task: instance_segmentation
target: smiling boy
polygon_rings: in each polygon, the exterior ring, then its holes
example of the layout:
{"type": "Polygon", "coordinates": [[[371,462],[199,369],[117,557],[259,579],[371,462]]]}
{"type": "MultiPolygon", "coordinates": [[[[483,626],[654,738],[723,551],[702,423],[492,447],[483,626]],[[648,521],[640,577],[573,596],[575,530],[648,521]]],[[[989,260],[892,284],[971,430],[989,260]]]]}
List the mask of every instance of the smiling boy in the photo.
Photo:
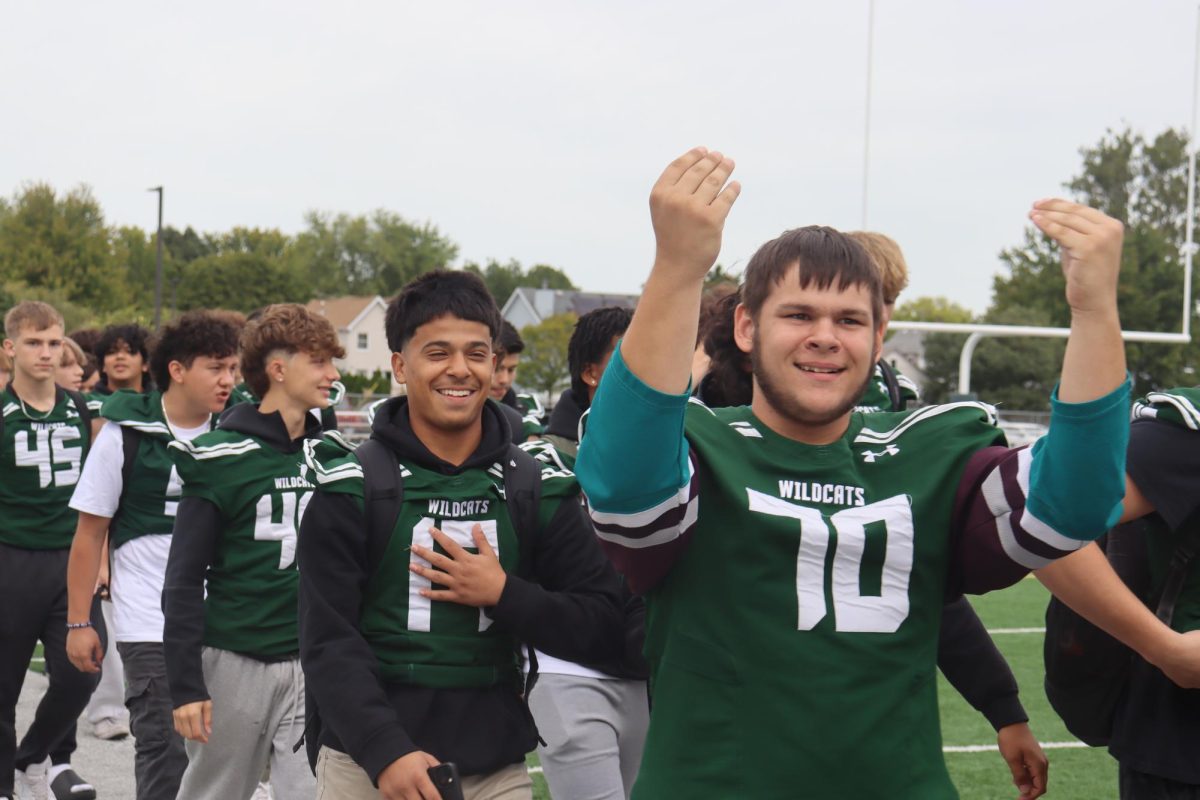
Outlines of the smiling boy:
{"type": "Polygon", "coordinates": [[[493,344],[500,325],[499,313],[483,282],[470,273],[435,271],[413,280],[388,307],[386,328],[396,379],[407,385],[407,395],[389,400],[376,413],[370,443],[399,474],[403,499],[389,528],[368,530],[368,519],[383,526],[366,508],[364,466],[352,453],[328,441],[310,450],[317,490],[304,517],[299,537],[301,658],[309,691],[315,699],[325,726],[317,762],[318,795],[342,798],[438,798],[427,769],[447,760],[457,764],[467,800],[530,798],[524,759],[538,739],[522,695],[524,688],[517,656],[519,642],[566,659],[601,659],[622,646],[618,580],[599,549],[579,501],[578,486],[569,472],[540,464],[511,444],[511,430],[495,404],[487,402],[495,360],[493,344]],[[522,474],[535,489],[508,496],[522,474]]]}
{"type": "Polygon", "coordinates": [[[163,650],[162,587],[182,485],[166,449],[173,440],[190,440],[211,430],[235,383],[237,331],[231,324],[205,311],[188,312],[164,328],[149,362],[154,382],[165,389],[143,393],[115,392],[105,401],[100,414],[106,419],[71,500],[71,507],[80,512],[68,569],[69,600],[67,650],[73,664],[84,672],[98,672],[104,652],[87,619],[88,602],[95,588],[106,535],[112,549],[111,593],[114,616],[114,637],[123,662],[131,727],[136,743],[135,770],[138,800],[174,800],[187,760],[181,738],[174,731],[163,650]]]}

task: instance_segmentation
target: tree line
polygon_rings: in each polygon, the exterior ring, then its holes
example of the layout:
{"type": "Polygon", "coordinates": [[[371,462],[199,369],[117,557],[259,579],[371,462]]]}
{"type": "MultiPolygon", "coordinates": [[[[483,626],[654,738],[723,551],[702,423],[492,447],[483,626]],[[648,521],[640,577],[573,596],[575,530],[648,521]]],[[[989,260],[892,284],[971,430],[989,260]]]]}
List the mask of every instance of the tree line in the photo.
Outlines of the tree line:
{"type": "MultiPolygon", "coordinates": [[[[163,303],[165,315],[196,308],[221,308],[246,312],[273,302],[306,302],[314,298],[347,295],[393,295],[409,280],[429,270],[451,266],[460,252],[457,244],[430,222],[416,223],[386,209],[363,215],[312,211],[305,215],[303,230],[293,235],[271,228],[235,227],[228,231],[199,233],[193,227],[163,229],[163,303]]],[[[62,308],[70,327],[120,321],[148,321],[153,318],[157,234],[135,226],[108,225],[100,203],[85,184],[61,193],[47,183],[28,183],[0,202],[0,309],[24,298],[44,299],[62,308]]],[[[479,273],[501,305],[518,285],[573,290],[574,285],[561,269],[541,263],[528,268],[512,260],[465,264],[462,268],[479,273]]]]}

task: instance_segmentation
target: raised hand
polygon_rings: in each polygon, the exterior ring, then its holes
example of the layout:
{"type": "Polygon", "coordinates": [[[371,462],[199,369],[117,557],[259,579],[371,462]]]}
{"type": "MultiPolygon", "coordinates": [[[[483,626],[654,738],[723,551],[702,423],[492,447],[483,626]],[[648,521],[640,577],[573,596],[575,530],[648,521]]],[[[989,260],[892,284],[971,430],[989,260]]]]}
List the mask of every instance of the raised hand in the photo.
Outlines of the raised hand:
{"type": "Polygon", "coordinates": [[[1029,216],[1035,225],[1059,244],[1062,255],[1062,267],[1066,283],[1066,298],[1073,313],[1115,313],[1117,284],[1123,241],[1123,224],[1095,209],[1061,199],[1048,199],[1036,202],[1029,216]]]}
{"type": "Polygon", "coordinates": [[[726,183],[734,168],[734,160],[701,147],[690,150],[677,158],[667,167],[653,187],[650,197],[651,215],[657,244],[656,266],[680,271],[680,277],[702,279],[719,256],[724,222],[742,187],[736,182],[726,183]]]}

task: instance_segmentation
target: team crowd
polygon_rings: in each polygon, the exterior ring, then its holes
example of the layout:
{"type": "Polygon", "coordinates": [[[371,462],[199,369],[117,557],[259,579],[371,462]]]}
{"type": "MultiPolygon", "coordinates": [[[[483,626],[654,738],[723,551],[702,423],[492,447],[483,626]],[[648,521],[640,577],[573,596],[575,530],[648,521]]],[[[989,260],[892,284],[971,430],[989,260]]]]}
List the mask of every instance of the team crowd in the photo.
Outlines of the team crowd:
{"type": "Polygon", "coordinates": [[[1086,655],[1093,674],[1053,672],[1056,707],[1071,727],[1074,701],[1118,761],[1122,799],[1200,797],[1200,511],[1200,389],[1179,388],[1132,401],[1116,304],[1123,226],[1098,211],[1059,199],[1035,202],[1029,219],[1061,248],[1071,328],[1047,433],[1031,447],[1009,448],[990,405],[971,401],[921,407],[917,387],[881,358],[882,338],[908,273],[899,246],[885,235],[812,226],[787,231],[754,253],[737,288],[703,290],[740,188],[731,158],[697,147],[670,163],[650,193],[657,252],[636,310],[603,307],[579,318],[568,347],[569,386],[549,409],[517,389],[522,342],[477,275],[443,269],[414,278],[388,305],[385,328],[399,394],[370,405],[371,436],[359,444],[338,433],[340,339],[330,321],[300,304],[274,304],[251,314],[187,311],[153,334],[134,324],[70,332],[53,306],[27,300],[6,311],[0,377],[0,798],[96,798],[97,790],[70,766],[81,716],[100,739],[134,737],[136,800],[531,799],[527,754],[536,751],[554,800],[681,798],[957,798],[942,756],[935,670],[991,723],[1017,795],[1028,800],[1046,793],[1050,765],[1028,723],[1014,675],[963,595],[1001,589],[1033,573],[1079,623],[1122,650],[1112,663],[1086,655]],[[39,640],[49,685],[18,743],[16,702],[39,640]],[[1144,586],[1114,571],[1116,543],[1140,555],[1144,586]],[[1098,674],[1117,689],[1105,704],[1080,694],[1098,674]]]}

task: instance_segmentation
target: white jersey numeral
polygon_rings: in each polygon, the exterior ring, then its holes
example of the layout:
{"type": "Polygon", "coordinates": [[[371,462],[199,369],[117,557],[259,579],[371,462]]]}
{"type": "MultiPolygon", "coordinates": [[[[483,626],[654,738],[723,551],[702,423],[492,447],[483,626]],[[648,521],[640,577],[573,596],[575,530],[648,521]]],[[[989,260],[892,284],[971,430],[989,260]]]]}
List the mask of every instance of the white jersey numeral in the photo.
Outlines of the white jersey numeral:
{"type": "Polygon", "coordinates": [[[280,542],[280,553],[278,568],[282,570],[291,567],[295,560],[297,532],[313,492],[293,493],[289,492],[278,495],[267,494],[260,497],[256,505],[256,519],[254,533],[254,540],[280,542]],[[276,510],[275,496],[280,498],[278,514],[276,510]]]}
{"type": "Polygon", "coordinates": [[[166,500],[164,504],[164,516],[176,517],[183,486],[182,481],[174,465],[172,465],[171,471],[165,493],[166,500]]]}
{"type": "Polygon", "coordinates": [[[15,465],[19,467],[35,467],[38,471],[40,488],[46,488],[52,484],[61,487],[76,485],[79,477],[83,451],[81,446],[68,446],[68,443],[80,439],[80,431],[74,427],[66,426],[51,430],[21,431],[14,434],[15,465]],[[33,446],[28,442],[33,434],[33,446]]]}
{"type": "MultiPolygon", "coordinates": [[[[464,521],[446,520],[438,527],[432,518],[425,517],[421,519],[413,529],[412,544],[431,550],[436,546],[430,530],[435,527],[462,547],[473,552],[478,552],[472,536],[474,525],[480,525],[489,545],[498,558],[500,553],[496,520],[464,521]]],[[[409,594],[407,628],[411,631],[430,632],[432,604],[431,599],[421,595],[421,591],[431,589],[431,583],[428,579],[409,571],[409,594]]],[[[478,629],[481,633],[491,627],[492,621],[480,608],[478,629]]],[[[429,563],[410,551],[410,563],[416,563],[424,567],[430,567],[429,563]]]]}
{"type": "Polygon", "coordinates": [[[897,496],[865,506],[845,509],[825,519],[817,510],[795,504],[748,489],[750,511],[799,520],[801,529],[796,571],[799,630],[812,630],[826,615],[826,561],[831,538],[829,525],[837,533],[829,584],[834,607],[835,629],[841,632],[891,633],[897,631],[910,612],[908,590],[914,555],[914,527],[910,503],[906,496],[897,496]],[[885,551],[879,596],[863,595],[860,589],[862,561],[867,542],[866,525],[879,522],[885,525],[885,551]]]}

